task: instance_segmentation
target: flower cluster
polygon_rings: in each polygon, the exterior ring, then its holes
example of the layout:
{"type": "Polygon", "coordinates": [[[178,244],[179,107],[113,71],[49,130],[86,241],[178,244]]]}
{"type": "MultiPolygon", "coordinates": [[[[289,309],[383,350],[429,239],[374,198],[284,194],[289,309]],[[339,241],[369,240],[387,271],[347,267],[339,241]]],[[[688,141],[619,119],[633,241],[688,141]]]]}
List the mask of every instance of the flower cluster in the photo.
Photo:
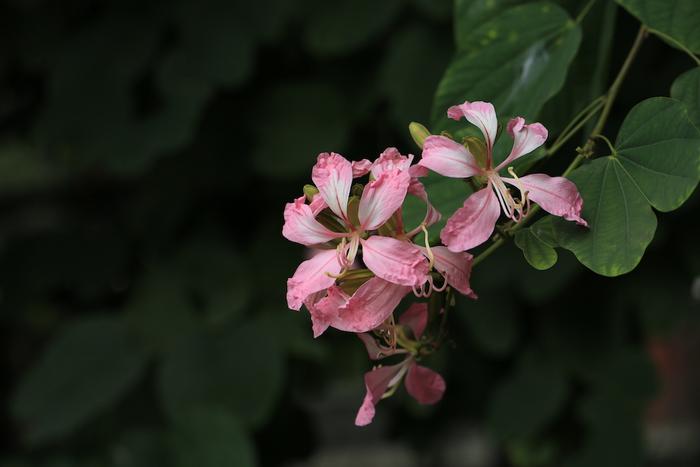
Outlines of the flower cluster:
{"type": "Polygon", "coordinates": [[[586,225],[580,215],[582,200],[575,185],[565,178],[536,174],[518,177],[509,163],[543,145],[548,132],[539,122],[528,125],[519,117],[509,121],[507,129],[514,142],[511,152],[501,163],[494,166],[493,153],[498,125],[493,105],[483,102],[466,103],[448,109],[448,116],[456,120],[464,118],[481,130],[485,139],[467,138],[461,144],[446,136],[428,136],[424,141],[421,160],[414,165],[412,155],[402,155],[396,148],[388,148],[373,162],[366,159],[352,162],[335,153],[320,153],[312,171],[313,185],[305,186],[304,195],[285,206],[283,234],[289,240],[310,247],[309,259],[301,263],[286,285],[289,309],[299,310],[303,304],[310,312],[314,337],[318,337],[330,327],[358,334],[373,360],[404,355],[398,364],[377,367],[365,375],[367,394],[357,415],[356,425],[371,423],[377,401],[394,392],[404,378],[407,391],[420,403],[431,404],[440,400],[445,389],[443,377],[416,362],[438,347],[443,336],[425,333],[431,318],[442,313],[447,301],[432,301],[430,311],[427,303],[415,303],[402,313],[397,324],[393,316],[402,301],[410,293],[421,299],[449,289],[476,299],[469,283],[473,256],[466,252],[489,239],[501,214],[515,222],[523,220],[532,201],[549,213],[586,225]],[[427,228],[440,220],[441,215],[431,203],[420,179],[428,174],[428,169],[447,177],[471,179],[474,184],[481,185],[447,221],[441,235],[442,245],[429,245],[427,228]],[[425,215],[419,226],[405,226],[402,210],[407,195],[418,197],[425,205],[425,215]],[[421,231],[425,233],[423,246],[413,242],[421,231]],[[501,176],[503,169],[512,177],[501,176]]]}

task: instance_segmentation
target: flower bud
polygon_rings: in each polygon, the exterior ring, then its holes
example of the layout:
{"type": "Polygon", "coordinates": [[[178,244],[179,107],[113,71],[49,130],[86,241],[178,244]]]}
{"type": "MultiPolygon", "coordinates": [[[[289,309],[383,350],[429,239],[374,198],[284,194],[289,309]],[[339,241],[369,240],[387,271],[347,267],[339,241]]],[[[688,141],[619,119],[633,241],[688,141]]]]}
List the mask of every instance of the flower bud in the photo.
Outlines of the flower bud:
{"type": "Polygon", "coordinates": [[[427,137],[431,135],[427,128],[421,124],[416,122],[411,122],[409,125],[409,131],[413,139],[418,146],[418,147],[422,149],[424,141],[427,137]]]}
{"type": "Polygon", "coordinates": [[[303,192],[306,197],[307,201],[310,202],[312,201],[315,195],[319,193],[319,190],[314,186],[309,184],[305,184],[303,188],[303,192]]]}

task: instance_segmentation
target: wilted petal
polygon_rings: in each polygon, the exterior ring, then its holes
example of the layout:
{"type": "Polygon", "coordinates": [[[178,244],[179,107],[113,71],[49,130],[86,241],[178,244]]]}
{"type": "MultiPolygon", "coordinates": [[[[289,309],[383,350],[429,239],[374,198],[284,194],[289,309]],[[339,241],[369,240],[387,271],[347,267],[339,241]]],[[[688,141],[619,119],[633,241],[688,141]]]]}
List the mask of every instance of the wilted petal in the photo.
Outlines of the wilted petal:
{"type": "Polygon", "coordinates": [[[409,368],[404,383],[408,393],[417,401],[422,404],[434,404],[441,400],[446,388],[445,382],[441,375],[426,367],[421,366],[413,362],[409,368]]]}
{"type": "Polygon", "coordinates": [[[419,248],[410,242],[382,236],[373,236],[361,241],[362,249],[362,257],[365,264],[376,276],[393,283],[408,286],[417,286],[423,284],[427,279],[427,275],[429,270],[428,263],[419,248]]]}
{"type": "Polygon", "coordinates": [[[329,288],[326,296],[319,300],[312,306],[307,306],[311,315],[312,323],[312,328],[315,338],[319,337],[322,333],[338,319],[339,309],[348,301],[349,297],[338,287],[334,285],[329,288]]]}
{"type": "Polygon", "coordinates": [[[405,156],[400,153],[396,148],[390,147],[381,153],[379,157],[373,164],[371,170],[372,176],[377,179],[381,173],[397,169],[401,171],[408,171],[413,159],[413,155],[405,156]]]}
{"type": "Polygon", "coordinates": [[[352,161],[352,168],[353,178],[358,178],[363,176],[370,172],[372,166],[372,162],[367,159],[363,159],[359,161],[352,161]]]}
{"type": "Polygon", "coordinates": [[[362,404],[357,413],[355,423],[358,426],[365,426],[371,423],[375,414],[375,406],[381,399],[383,395],[394,381],[401,373],[404,368],[404,362],[400,364],[376,368],[369,372],[365,373],[364,379],[366,390],[366,394],[362,404]]]}
{"type": "Polygon", "coordinates": [[[317,254],[312,258],[301,263],[292,277],[287,280],[287,300],[289,308],[295,310],[299,310],[303,302],[309,295],[329,287],[334,284],[335,278],[329,277],[327,273],[337,275],[341,270],[341,266],[338,260],[336,250],[325,250],[317,254]]]}
{"type": "Polygon", "coordinates": [[[510,154],[496,169],[497,171],[508,166],[511,162],[520,157],[530,153],[534,150],[543,145],[548,136],[548,131],[541,123],[534,123],[525,126],[525,120],[520,116],[510,120],[507,127],[508,132],[514,140],[514,143],[510,154]]]}
{"type": "Polygon", "coordinates": [[[461,293],[475,299],[478,298],[471,288],[469,282],[472,266],[473,255],[466,252],[454,252],[443,246],[436,246],[431,248],[432,253],[434,257],[434,268],[443,275],[449,285],[461,293]]]}
{"type": "Polygon", "coordinates": [[[418,164],[446,177],[457,178],[466,178],[479,174],[483,171],[478,165],[474,157],[465,146],[443,136],[429,136],[424,143],[422,157],[418,164]]]}
{"type": "Polygon", "coordinates": [[[532,174],[517,179],[501,178],[506,182],[517,187],[518,182],[524,191],[528,192],[528,198],[539,205],[543,209],[551,214],[562,217],[568,220],[577,222],[579,225],[586,226],[588,225],[586,221],[580,217],[583,201],[575,184],[569,180],[563,177],[553,177],[543,174],[532,174]]]}
{"type": "Polygon", "coordinates": [[[427,303],[414,303],[400,316],[399,321],[400,325],[408,326],[412,331],[416,339],[420,339],[428,323],[428,307],[427,303]]]}
{"type": "Polygon", "coordinates": [[[406,295],[411,291],[410,287],[397,285],[377,277],[374,277],[362,285],[339,310],[339,316],[332,326],[342,331],[361,333],[370,331],[381,325],[391,315],[402,299],[406,295]]]}
{"type": "Polygon", "coordinates": [[[410,181],[410,176],[407,171],[401,171],[397,168],[390,171],[382,172],[376,179],[369,182],[365,187],[360,200],[358,214],[359,219],[363,230],[374,230],[378,228],[389,219],[394,212],[401,207],[406,196],[410,181]]]}
{"type": "Polygon", "coordinates": [[[462,207],[455,212],[448,220],[441,233],[441,242],[454,252],[464,251],[476,247],[489,239],[499,218],[501,209],[497,198],[490,185],[485,188],[469,196],[462,207]]]}
{"type": "Polygon", "coordinates": [[[471,123],[479,128],[484,136],[489,153],[493,147],[498,128],[498,122],[494,107],[491,103],[479,101],[471,102],[468,101],[463,104],[450,107],[447,112],[448,117],[454,120],[460,120],[463,116],[471,123]]]}
{"type": "MultiPolygon", "coordinates": [[[[284,212],[284,222],[282,233],[284,237],[291,241],[299,243],[308,246],[326,242],[333,239],[345,236],[346,234],[331,231],[316,220],[314,212],[311,206],[305,204],[305,196],[301,196],[292,203],[287,203],[284,212]]],[[[318,204],[313,208],[318,209],[318,204]]]]}
{"type": "Polygon", "coordinates": [[[329,207],[335,214],[344,219],[347,219],[347,207],[349,195],[353,179],[353,173],[352,164],[342,156],[336,153],[323,153],[318,156],[317,161],[312,170],[312,180],[329,207]]]}

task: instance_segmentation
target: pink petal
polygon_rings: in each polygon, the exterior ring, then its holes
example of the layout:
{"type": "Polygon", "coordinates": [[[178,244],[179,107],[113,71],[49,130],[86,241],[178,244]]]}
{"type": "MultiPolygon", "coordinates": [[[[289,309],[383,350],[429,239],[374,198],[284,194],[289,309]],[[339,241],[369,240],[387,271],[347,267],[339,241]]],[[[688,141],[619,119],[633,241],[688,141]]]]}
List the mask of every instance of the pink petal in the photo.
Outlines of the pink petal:
{"type": "Polygon", "coordinates": [[[466,252],[454,252],[443,246],[436,246],[431,248],[434,258],[434,268],[444,276],[449,285],[461,293],[472,298],[477,299],[476,295],[470,287],[469,281],[472,267],[473,256],[466,252]]]}
{"type": "MultiPolygon", "coordinates": [[[[299,243],[308,246],[326,242],[333,239],[345,236],[346,234],[331,231],[316,220],[314,212],[311,206],[305,204],[305,197],[301,196],[292,203],[287,203],[284,212],[284,222],[282,233],[284,237],[291,241],[299,243]]],[[[318,204],[314,208],[318,209],[318,204]]]]}
{"type": "Polygon", "coordinates": [[[381,153],[379,157],[372,166],[371,173],[374,178],[378,178],[381,173],[395,169],[399,169],[401,171],[409,170],[413,157],[412,155],[406,156],[402,155],[396,148],[390,147],[381,153]]]}
{"type": "Polygon", "coordinates": [[[402,299],[406,295],[411,291],[410,287],[397,285],[377,277],[374,277],[359,287],[346,304],[339,308],[339,317],[331,326],[342,331],[361,333],[370,331],[381,325],[391,315],[402,299]]]}
{"type": "Polygon", "coordinates": [[[367,159],[363,159],[359,161],[352,161],[352,168],[353,178],[358,178],[363,176],[370,172],[372,166],[372,162],[367,159]]]}
{"type": "Polygon", "coordinates": [[[322,211],[328,207],[328,206],[323,198],[320,194],[316,194],[313,198],[309,205],[310,208],[315,217],[322,211]]]}
{"type": "Polygon", "coordinates": [[[548,136],[548,131],[541,123],[535,123],[527,125],[524,124],[525,120],[520,116],[510,120],[507,127],[508,132],[515,141],[510,154],[495,170],[498,171],[505,167],[516,159],[530,153],[534,150],[543,145],[548,136]]]}
{"type": "Polygon", "coordinates": [[[353,172],[351,163],[342,156],[336,153],[323,153],[318,156],[317,161],[312,170],[312,180],[329,207],[334,213],[343,219],[347,219],[347,205],[350,191],[353,179],[353,172]]]}
{"type": "Polygon", "coordinates": [[[457,178],[467,178],[484,172],[479,166],[474,157],[466,147],[446,137],[433,135],[426,138],[423,148],[422,157],[418,164],[446,177],[457,178]]]}
{"type": "Polygon", "coordinates": [[[427,303],[414,303],[400,316],[399,321],[400,325],[408,326],[412,331],[416,339],[420,339],[428,323],[428,307],[427,303]]]}
{"type": "Polygon", "coordinates": [[[429,170],[427,168],[417,164],[415,164],[409,168],[409,174],[410,174],[412,178],[416,178],[425,177],[429,174],[429,170]]]}
{"type": "Polygon", "coordinates": [[[328,276],[326,273],[337,275],[341,271],[341,266],[337,258],[337,254],[336,250],[326,250],[317,254],[312,258],[301,263],[292,277],[287,280],[287,300],[289,308],[295,310],[299,310],[303,302],[309,295],[329,287],[335,282],[334,278],[328,276]]]}
{"type": "Polygon", "coordinates": [[[375,406],[381,399],[383,395],[387,390],[393,379],[399,375],[404,366],[404,362],[400,364],[376,368],[369,372],[365,373],[364,379],[366,390],[366,394],[362,404],[357,413],[355,423],[358,426],[365,426],[371,423],[375,414],[375,406]]]}
{"type": "Polygon", "coordinates": [[[470,196],[464,203],[463,207],[457,210],[447,222],[441,233],[442,243],[455,253],[473,248],[488,240],[500,215],[501,209],[497,198],[490,185],[470,196]]]}
{"type": "Polygon", "coordinates": [[[479,128],[484,136],[487,147],[490,153],[493,147],[498,128],[498,122],[494,107],[491,103],[479,101],[471,102],[468,101],[463,104],[450,107],[447,112],[448,117],[454,120],[460,120],[463,116],[471,123],[479,128]]]}
{"type": "Polygon", "coordinates": [[[583,201],[575,184],[569,180],[563,177],[553,177],[543,174],[532,174],[519,178],[517,181],[512,179],[502,177],[503,181],[515,186],[519,183],[528,194],[529,199],[542,207],[545,211],[557,216],[563,217],[567,220],[574,221],[583,226],[588,226],[587,222],[580,217],[583,201]]]}
{"type": "Polygon", "coordinates": [[[405,387],[410,395],[421,404],[434,404],[441,400],[446,388],[446,384],[441,375],[426,367],[421,366],[413,362],[408,370],[405,381],[405,387]]]}
{"type": "Polygon", "coordinates": [[[396,168],[383,172],[374,180],[370,181],[365,187],[360,200],[358,214],[361,225],[363,230],[374,230],[378,228],[389,219],[394,212],[401,207],[406,196],[411,178],[407,171],[402,171],[396,168]]]}
{"type": "Polygon", "coordinates": [[[410,242],[382,236],[373,236],[361,241],[362,249],[362,257],[365,264],[376,276],[393,283],[406,286],[417,286],[425,283],[429,269],[428,263],[419,248],[410,242]]]}
{"type": "Polygon", "coordinates": [[[312,306],[307,306],[311,315],[314,338],[318,337],[330,326],[338,319],[339,308],[348,302],[349,296],[338,287],[334,285],[329,288],[326,296],[318,301],[312,306]]]}

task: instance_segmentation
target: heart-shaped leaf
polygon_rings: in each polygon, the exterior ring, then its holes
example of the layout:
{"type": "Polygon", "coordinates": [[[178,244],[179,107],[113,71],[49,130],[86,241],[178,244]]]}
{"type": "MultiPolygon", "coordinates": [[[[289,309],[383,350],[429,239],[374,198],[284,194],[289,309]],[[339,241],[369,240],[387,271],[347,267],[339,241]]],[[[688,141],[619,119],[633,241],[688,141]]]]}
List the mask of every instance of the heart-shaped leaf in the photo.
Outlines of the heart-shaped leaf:
{"type": "Polygon", "coordinates": [[[700,29],[698,25],[700,21],[700,3],[696,0],[618,0],[616,1],[648,27],[655,29],[668,36],[693,52],[700,52],[700,29]]]}

